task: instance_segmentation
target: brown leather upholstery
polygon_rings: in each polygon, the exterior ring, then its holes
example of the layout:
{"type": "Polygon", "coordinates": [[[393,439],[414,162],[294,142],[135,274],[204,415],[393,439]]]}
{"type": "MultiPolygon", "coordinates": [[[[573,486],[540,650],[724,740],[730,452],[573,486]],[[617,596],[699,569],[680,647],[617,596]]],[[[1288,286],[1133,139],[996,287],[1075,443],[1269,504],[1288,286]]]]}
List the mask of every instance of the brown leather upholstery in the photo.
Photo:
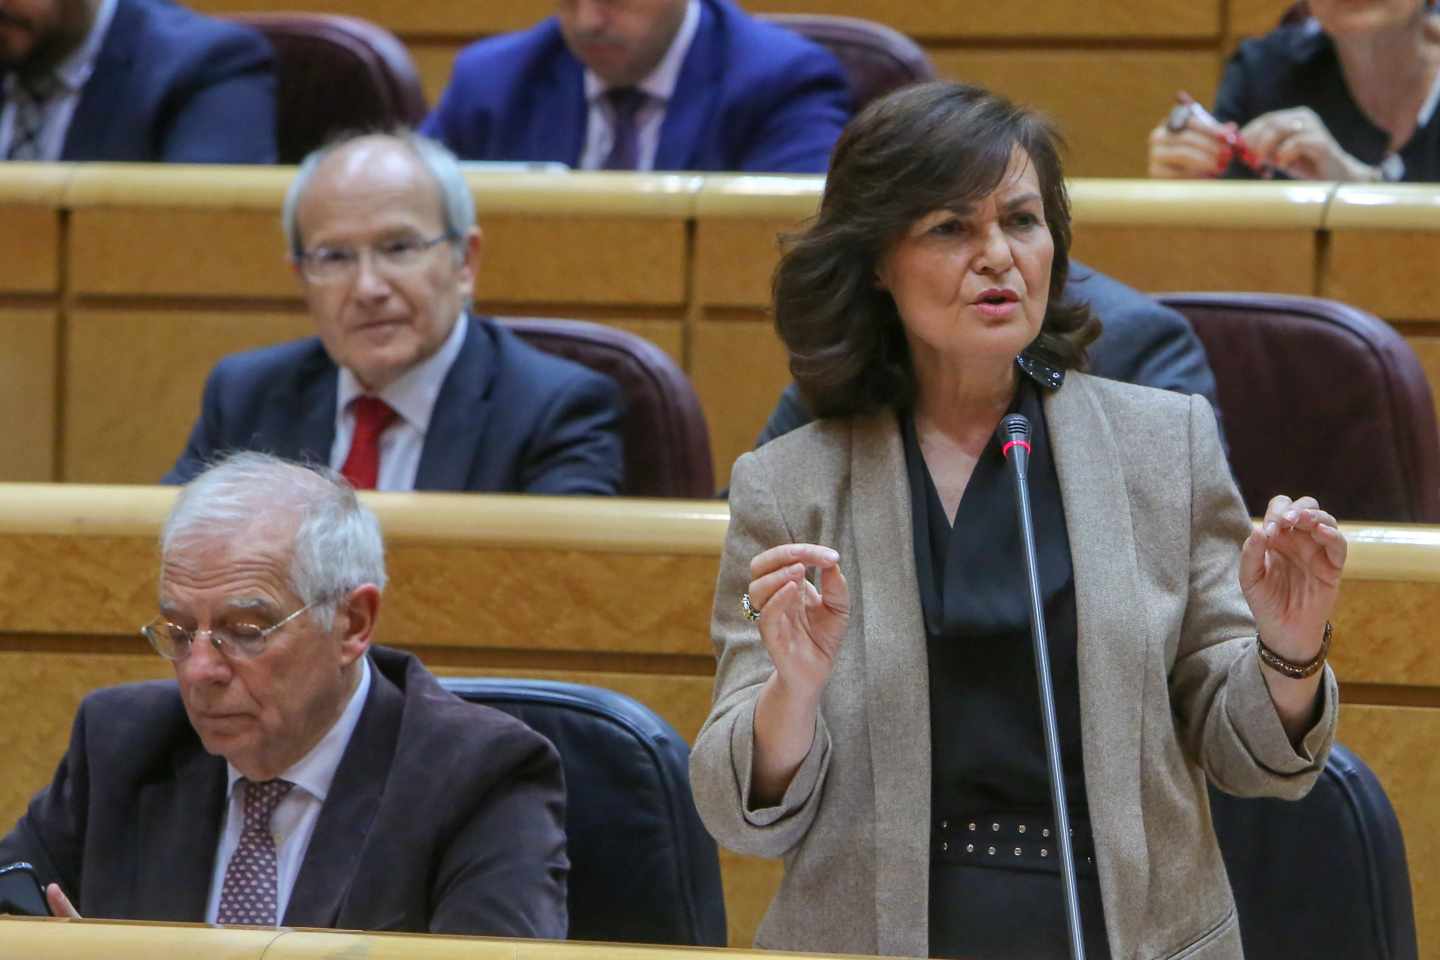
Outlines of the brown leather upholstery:
{"type": "Polygon", "coordinates": [[[1250,514],[1262,517],[1270,497],[1278,493],[1315,495],[1323,507],[1342,520],[1440,523],[1440,441],[1430,388],[1415,353],[1395,330],[1372,314],[1337,302],[1315,298],[1243,293],[1187,293],[1163,295],[1158,299],[1187,316],[1204,344],[1214,372],[1232,467],[1250,514]]]}
{"type": "Polygon", "coordinates": [[[936,79],[933,66],[921,48],[907,36],[876,22],[856,18],[818,14],[759,14],[760,18],[795,31],[827,49],[839,60],[848,77],[854,106],[857,111],[873,100],[904,85],[936,79]]]}
{"type": "Polygon", "coordinates": [[[625,458],[623,496],[710,498],[715,492],[707,426],[694,389],[686,376],[663,351],[645,339],[621,330],[583,321],[536,318],[499,318],[506,326],[536,348],[566,358],[613,378],[619,385],[627,405],[623,431],[625,458]]]}
{"type": "Polygon", "coordinates": [[[425,101],[417,71],[407,49],[394,35],[372,23],[355,17],[308,13],[236,14],[225,19],[251,26],[264,34],[276,50],[278,75],[277,134],[279,161],[294,164],[337,132],[419,124],[425,113],[425,101]]]}

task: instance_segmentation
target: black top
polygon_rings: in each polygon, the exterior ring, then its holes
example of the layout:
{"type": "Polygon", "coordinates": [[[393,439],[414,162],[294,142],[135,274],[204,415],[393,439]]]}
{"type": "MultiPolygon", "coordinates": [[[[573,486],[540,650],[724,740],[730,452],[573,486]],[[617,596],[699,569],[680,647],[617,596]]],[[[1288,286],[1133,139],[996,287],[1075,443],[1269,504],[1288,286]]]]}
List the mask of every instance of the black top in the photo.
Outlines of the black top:
{"type": "MultiPolygon", "coordinates": [[[[1341,147],[1360,161],[1373,166],[1381,164],[1389,145],[1389,134],[1374,125],[1351,97],[1332,41],[1313,20],[1299,25],[1281,27],[1263,36],[1243,41],[1228,63],[1216,99],[1214,114],[1220,122],[1233,121],[1243,128],[1251,119],[1276,110],[1303,106],[1312,108],[1341,147]]],[[[1434,109],[1398,153],[1404,165],[1403,180],[1413,182],[1440,182],[1440,110],[1434,109]]],[[[1236,160],[1225,176],[1252,179],[1255,175],[1236,160]]]]}
{"type": "MultiPolygon", "coordinates": [[[[1028,813],[1049,820],[1051,810],[1039,698],[1030,636],[1028,592],[1011,475],[997,443],[989,446],[977,462],[951,527],[920,451],[911,412],[899,415],[911,491],[915,560],[927,635],[932,749],[932,808],[935,816],[961,817],[999,811],[1028,813]]],[[[1074,821],[1088,820],[1081,751],[1074,585],[1064,510],[1047,435],[1041,393],[1056,384],[1055,372],[1030,368],[1023,377],[1010,411],[1023,413],[1032,424],[1029,488],[1036,545],[1069,813],[1074,821]]]]}

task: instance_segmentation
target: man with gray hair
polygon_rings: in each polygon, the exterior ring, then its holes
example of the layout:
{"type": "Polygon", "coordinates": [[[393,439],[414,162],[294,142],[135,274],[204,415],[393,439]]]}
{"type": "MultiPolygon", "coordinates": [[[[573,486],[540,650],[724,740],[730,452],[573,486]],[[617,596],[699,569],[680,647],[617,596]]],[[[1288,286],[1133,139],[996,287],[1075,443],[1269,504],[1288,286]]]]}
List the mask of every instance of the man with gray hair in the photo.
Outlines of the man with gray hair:
{"type": "Polygon", "coordinates": [[[360,489],[469,491],[604,495],[619,492],[623,469],[620,433],[622,402],[613,380],[531,347],[496,323],[468,312],[483,245],[471,194],[454,155],[441,145],[411,133],[350,135],[311,154],[302,163],[285,199],[283,217],[290,258],[318,336],[225,357],[209,375],[189,442],[164,481],[183,484],[220,453],[242,449],[267,451],[289,459],[330,464],[360,489]]]}
{"type": "Polygon", "coordinates": [[[181,492],[162,531],[158,616],[141,630],[157,652],[172,663],[176,679],[106,688],[87,695],[78,712],[70,746],[55,775],[0,846],[0,862],[32,862],[55,914],[110,918],[564,938],[567,926],[563,780],[559,758],[548,741],[506,714],[449,695],[413,656],[373,644],[386,576],[379,524],[344,480],[325,468],[310,469],[259,453],[240,453],[201,474],[181,492]]]}

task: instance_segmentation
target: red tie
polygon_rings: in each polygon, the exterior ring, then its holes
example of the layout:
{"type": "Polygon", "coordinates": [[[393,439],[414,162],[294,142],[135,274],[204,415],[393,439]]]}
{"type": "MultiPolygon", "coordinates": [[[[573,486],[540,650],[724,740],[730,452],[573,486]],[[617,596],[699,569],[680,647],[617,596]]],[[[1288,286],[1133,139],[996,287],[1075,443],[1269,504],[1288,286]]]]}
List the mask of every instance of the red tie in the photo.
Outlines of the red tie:
{"type": "Polygon", "coordinates": [[[379,459],[379,438],[397,416],[396,412],[377,396],[361,395],[353,400],[351,406],[354,413],[354,431],[351,446],[341,472],[357,490],[375,489],[378,477],[379,459]]]}

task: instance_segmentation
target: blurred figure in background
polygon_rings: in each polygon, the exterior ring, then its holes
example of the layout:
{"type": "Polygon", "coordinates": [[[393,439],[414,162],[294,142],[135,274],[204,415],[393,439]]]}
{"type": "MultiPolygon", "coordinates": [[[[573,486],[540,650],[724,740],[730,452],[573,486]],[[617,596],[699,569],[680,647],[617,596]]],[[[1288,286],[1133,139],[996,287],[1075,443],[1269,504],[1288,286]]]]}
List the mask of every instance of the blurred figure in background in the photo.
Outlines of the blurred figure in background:
{"type": "Polygon", "coordinates": [[[580,169],[682,170],[821,173],[851,109],[847,81],[837,61],[824,49],[788,30],[757,20],[728,0],[557,0],[555,15],[526,31],[488,38],[462,50],[438,106],[420,128],[468,160],[555,161],[580,169]]]}
{"type": "Polygon", "coordinates": [[[276,161],[274,52],[257,31],[198,14],[165,0],[0,0],[0,158],[21,161],[67,161],[269,163],[276,161]]]}
{"type": "Polygon", "coordinates": [[[1309,0],[1309,16],[1284,25],[1262,37],[1243,41],[1225,69],[1212,120],[1201,111],[1177,109],[1151,132],[1149,143],[1149,172],[1152,177],[1249,177],[1276,174],[1298,179],[1359,182],[1440,181],[1440,13],[1424,0],[1381,0],[1359,3],[1348,0],[1309,0]],[[1238,134],[1254,163],[1240,163],[1226,143],[1227,133],[1238,134]]]}

